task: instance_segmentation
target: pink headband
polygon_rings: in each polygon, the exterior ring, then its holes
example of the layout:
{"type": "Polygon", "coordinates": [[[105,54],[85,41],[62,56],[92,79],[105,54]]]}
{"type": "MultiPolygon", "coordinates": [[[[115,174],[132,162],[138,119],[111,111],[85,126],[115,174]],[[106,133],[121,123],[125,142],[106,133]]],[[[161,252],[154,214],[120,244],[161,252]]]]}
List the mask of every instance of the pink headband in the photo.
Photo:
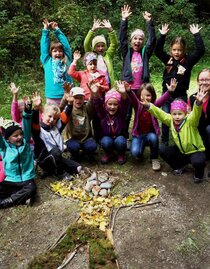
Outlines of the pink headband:
{"type": "Polygon", "coordinates": [[[112,98],[116,99],[118,102],[119,103],[121,99],[121,95],[118,91],[114,90],[109,90],[105,95],[105,102],[106,104],[108,100],[112,98]]]}
{"type": "Polygon", "coordinates": [[[187,113],[187,103],[182,100],[174,100],[171,104],[170,112],[171,111],[176,110],[180,110],[184,112],[185,113],[187,113]]]}

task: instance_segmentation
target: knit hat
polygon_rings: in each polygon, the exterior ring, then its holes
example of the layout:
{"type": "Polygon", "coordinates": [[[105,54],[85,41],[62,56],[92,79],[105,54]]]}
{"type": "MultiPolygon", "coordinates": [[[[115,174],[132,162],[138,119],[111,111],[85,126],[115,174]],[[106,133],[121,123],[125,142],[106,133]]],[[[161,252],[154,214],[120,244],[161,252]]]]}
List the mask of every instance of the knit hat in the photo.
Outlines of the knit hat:
{"type": "Polygon", "coordinates": [[[2,132],[6,140],[12,135],[12,133],[19,129],[22,130],[21,124],[20,126],[17,122],[11,120],[7,120],[5,121],[4,122],[1,127],[2,132]]]}
{"type": "Polygon", "coordinates": [[[131,35],[130,39],[131,41],[134,36],[138,36],[138,35],[142,37],[143,38],[145,38],[145,36],[144,32],[140,29],[138,29],[134,30],[131,34],[131,35]]]}
{"type": "Polygon", "coordinates": [[[91,61],[96,60],[97,60],[97,57],[95,53],[91,52],[87,52],[84,57],[84,58],[83,62],[86,67],[91,61]]]}
{"type": "Polygon", "coordinates": [[[72,96],[81,95],[85,96],[85,92],[83,88],[79,87],[73,87],[71,90],[71,94],[72,96]]]}
{"type": "Polygon", "coordinates": [[[180,110],[184,112],[185,113],[187,113],[187,103],[180,99],[175,99],[171,104],[170,110],[171,112],[175,110],[180,110]]]}
{"type": "Polygon", "coordinates": [[[103,35],[98,35],[94,37],[92,41],[92,49],[94,49],[96,45],[96,44],[100,43],[104,43],[106,48],[107,43],[106,42],[105,36],[103,35]]]}
{"type": "Polygon", "coordinates": [[[117,91],[114,89],[112,89],[108,91],[105,95],[105,102],[106,104],[108,100],[112,98],[116,99],[118,102],[119,103],[121,99],[121,94],[117,91]]]}

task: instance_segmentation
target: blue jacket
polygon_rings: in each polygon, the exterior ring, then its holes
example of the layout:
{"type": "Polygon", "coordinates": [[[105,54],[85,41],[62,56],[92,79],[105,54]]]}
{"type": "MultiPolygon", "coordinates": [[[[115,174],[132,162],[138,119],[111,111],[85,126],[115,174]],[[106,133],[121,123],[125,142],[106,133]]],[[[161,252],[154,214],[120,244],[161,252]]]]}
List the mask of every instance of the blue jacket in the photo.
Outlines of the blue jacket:
{"type": "Polygon", "coordinates": [[[40,43],[41,53],[40,59],[42,63],[44,68],[45,78],[45,94],[46,98],[62,98],[64,94],[64,91],[62,87],[63,83],[66,81],[71,83],[72,81],[71,77],[67,74],[68,68],[70,65],[72,58],[71,48],[68,41],[66,37],[59,28],[54,31],[54,33],[59,42],[63,45],[64,51],[64,53],[66,57],[66,63],[64,63],[60,60],[56,60],[52,59],[50,52],[50,30],[46,29],[42,29],[42,35],[40,43]]]}
{"type": "Polygon", "coordinates": [[[34,179],[36,175],[35,173],[33,153],[30,147],[31,127],[31,115],[24,112],[22,121],[24,133],[24,137],[23,142],[21,146],[16,146],[10,143],[0,134],[0,153],[2,157],[4,165],[5,174],[6,176],[5,181],[16,182],[21,182],[29,180],[34,179]]]}

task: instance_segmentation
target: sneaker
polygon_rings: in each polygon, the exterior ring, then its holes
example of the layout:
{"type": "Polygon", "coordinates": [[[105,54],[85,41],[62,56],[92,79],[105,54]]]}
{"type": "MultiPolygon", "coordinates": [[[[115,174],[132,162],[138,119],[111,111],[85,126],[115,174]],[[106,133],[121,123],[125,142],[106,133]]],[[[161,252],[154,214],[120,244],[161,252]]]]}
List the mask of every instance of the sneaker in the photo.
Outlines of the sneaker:
{"type": "Polygon", "coordinates": [[[122,154],[118,156],[117,160],[118,164],[122,165],[123,164],[126,162],[126,158],[125,154],[122,154]]]}
{"type": "Polygon", "coordinates": [[[101,164],[106,164],[110,161],[111,157],[111,155],[106,154],[102,156],[101,160],[101,164]]]}
{"type": "Polygon", "coordinates": [[[14,203],[12,199],[13,198],[8,197],[10,198],[6,198],[0,201],[0,209],[6,208],[10,207],[14,205],[14,203]]]}
{"type": "Polygon", "coordinates": [[[199,183],[203,182],[203,178],[199,178],[194,176],[193,181],[194,179],[194,183],[199,183]]]}
{"type": "Polygon", "coordinates": [[[173,172],[173,175],[178,176],[182,175],[183,172],[185,167],[184,167],[177,169],[173,170],[172,174],[173,172]]]}
{"type": "Polygon", "coordinates": [[[152,169],[155,171],[159,171],[160,169],[161,168],[159,159],[152,159],[152,169]]]}

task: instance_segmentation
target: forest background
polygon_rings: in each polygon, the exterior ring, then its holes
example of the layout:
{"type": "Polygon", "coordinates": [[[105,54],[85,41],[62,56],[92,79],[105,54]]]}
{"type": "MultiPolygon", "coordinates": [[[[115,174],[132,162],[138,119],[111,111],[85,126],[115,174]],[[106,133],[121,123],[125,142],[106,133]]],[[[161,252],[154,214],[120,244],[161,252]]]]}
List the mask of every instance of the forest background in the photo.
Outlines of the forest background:
{"type": "MultiPolygon", "coordinates": [[[[72,48],[72,52],[77,49],[84,55],[83,42],[88,31],[92,26],[94,18],[105,19],[109,19],[118,36],[121,17],[121,8],[125,3],[131,6],[132,14],[129,18],[129,33],[136,28],[140,28],[144,30],[147,36],[144,19],[141,13],[145,10],[152,13],[155,24],[157,37],[159,36],[158,28],[165,23],[169,23],[170,27],[170,31],[168,34],[165,49],[169,51],[169,44],[173,37],[178,35],[184,37],[187,42],[187,48],[189,52],[195,48],[194,39],[189,30],[189,25],[193,23],[198,23],[202,28],[201,32],[206,48],[205,56],[199,63],[194,70],[194,74],[204,67],[209,67],[210,45],[210,40],[209,36],[210,28],[210,4],[206,1],[170,0],[159,0],[145,1],[139,0],[126,2],[121,0],[116,1],[106,0],[94,0],[90,1],[86,0],[75,1],[69,0],[26,0],[22,1],[16,0],[0,0],[0,60],[1,64],[0,73],[0,87],[1,91],[0,100],[1,105],[0,110],[0,114],[6,118],[10,113],[11,96],[7,87],[11,81],[15,82],[21,89],[21,95],[29,94],[37,90],[44,91],[44,82],[43,69],[39,59],[40,55],[40,40],[42,27],[42,18],[46,17],[49,21],[55,20],[67,37],[72,48]]],[[[160,89],[163,67],[162,63],[153,55],[150,64],[152,79],[152,83],[160,89]]],[[[113,60],[116,75],[116,79],[120,79],[120,75],[122,66],[122,61],[119,50],[113,60]]],[[[101,29],[95,34],[103,34],[107,37],[107,30],[101,29]]],[[[80,68],[84,68],[81,64],[80,68]]]]}

